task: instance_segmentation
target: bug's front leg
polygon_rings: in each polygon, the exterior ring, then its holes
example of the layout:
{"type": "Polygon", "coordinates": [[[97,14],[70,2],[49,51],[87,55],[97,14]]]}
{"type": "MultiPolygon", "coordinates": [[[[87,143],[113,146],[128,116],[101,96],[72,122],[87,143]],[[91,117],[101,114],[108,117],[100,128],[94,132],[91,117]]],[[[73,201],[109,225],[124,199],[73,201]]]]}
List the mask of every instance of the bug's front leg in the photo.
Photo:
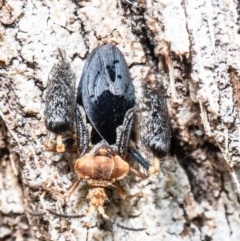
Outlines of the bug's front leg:
{"type": "Polygon", "coordinates": [[[123,124],[117,128],[117,138],[116,142],[117,152],[120,156],[124,158],[126,157],[128,148],[130,135],[132,130],[134,115],[134,108],[130,108],[126,113],[124,119],[123,124]]]}
{"type": "Polygon", "coordinates": [[[74,93],[75,79],[75,75],[71,69],[70,64],[66,61],[65,56],[63,52],[59,50],[60,60],[53,67],[49,74],[47,86],[45,94],[45,102],[44,119],[45,125],[48,131],[52,133],[47,140],[45,144],[48,150],[60,152],[65,152],[71,142],[70,140],[73,134],[74,122],[75,97],[74,93]],[[55,136],[57,140],[50,139],[55,136]]]}
{"type": "MultiPolygon", "coordinates": [[[[150,165],[149,161],[143,158],[141,154],[136,150],[130,147],[129,149],[129,140],[132,129],[133,122],[134,116],[134,108],[130,108],[126,113],[124,119],[123,124],[117,128],[117,139],[116,143],[117,149],[118,154],[123,158],[124,158],[128,155],[130,155],[130,157],[144,168],[144,170],[149,171],[150,165]]],[[[148,176],[132,168],[132,173],[142,178],[146,178],[148,176]]]]}
{"type": "Polygon", "coordinates": [[[158,82],[157,77],[148,78],[148,79],[144,81],[142,86],[144,95],[143,100],[143,105],[144,107],[142,111],[143,115],[141,121],[142,121],[141,125],[142,127],[141,133],[141,137],[142,143],[154,153],[157,157],[161,157],[165,156],[168,152],[170,148],[171,138],[171,124],[168,112],[166,98],[166,94],[163,87],[161,83],[158,82]]]}
{"type": "Polygon", "coordinates": [[[150,161],[150,162],[144,160],[138,152],[134,151],[130,151],[130,155],[133,156],[136,161],[142,165],[144,169],[147,169],[149,173],[157,175],[159,173],[160,165],[160,158],[166,156],[170,148],[171,138],[171,123],[168,112],[166,94],[162,84],[155,75],[151,74],[143,82],[142,86],[143,92],[142,104],[140,121],[141,131],[140,130],[141,141],[143,145],[147,150],[146,154],[150,161]]]}
{"type": "Polygon", "coordinates": [[[150,165],[149,161],[148,161],[144,158],[142,156],[138,151],[132,148],[129,148],[128,152],[131,158],[139,164],[147,171],[149,171],[150,165]]]}
{"type": "MultiPolygon", "coordinates": [[[[78,157],[82,157],[86,152],[89,144],[89,134],[88,129],[86,123],[85,113],[84,110],[81,105],[77,104],[76,107],[75,114],[76,120],[77,138],[77,145],[78,157]]],[[[76,189],[78,186],[80,182],[80,179],[76,179],[78,180],[74,181],[68,192],[64,195],[67,198],[69,198],[76,189]]]]}

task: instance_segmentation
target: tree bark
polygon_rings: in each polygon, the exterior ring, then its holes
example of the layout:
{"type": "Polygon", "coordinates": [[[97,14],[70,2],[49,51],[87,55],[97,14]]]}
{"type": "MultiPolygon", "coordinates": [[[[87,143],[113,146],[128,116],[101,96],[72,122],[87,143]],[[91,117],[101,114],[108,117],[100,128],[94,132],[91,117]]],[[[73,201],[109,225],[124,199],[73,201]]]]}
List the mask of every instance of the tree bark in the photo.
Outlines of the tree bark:
{"type": "MultiPolygon", "coordinates": [[[[234,167],[239,177],[240,131],[240,87],[239,80],[240,66],[239,1],[186,1],[169,0],[161,1],[118,1],[106,0],[86,1],[54,0],[39,1],[35,0],[15,1],[0,1],[0,88],[0,112],[1,116],[0,149],[1,166],[0,179],[0,240],[169,240],[228,240],[235,241],[240,240],[240,215],[235,183],[231,180],[229,171],[234,167]],[[116,225],[107,225],[96,213],[86,215],[80,219],[60,218],[45,210],[50,209],[59,213],[76,214],[85,214],[88,207],[86,198],[87,188],[82,182],[69,200],[63,200],[63,194],[67,192],[76,177],[72,168],[76,155],[50,153],[43,148],[47,133],[44,123],[44,92],[50,70],[57,60],[58,48],[64,50],[78,81],[80,77],[86,57],[94,47],[106,42],[115,43],[123,53],[128,63],[135,88],[141,127],[141,82],[152,74],[165,86],[172,128],[172,149],[167,157],[159,160],[161,169],[159,174],[143,180],[130,176],[122,183],[127,193],[132,194],[142,191],[144,195],[127,201],[121,201],[115,193],[109,193],[109,203],[106,207],[106,211],[112,220],[128,227],[145,227],[145,231],[135,232],[122,229],[116,225]],[[36,217],[30,213],[45,213],[36,217]]],[[[140,139],[135,140],[140,152],[152,161],[157,159],[145,149],[140,139]]],[[[136,136],[141,138],[141,128],[135,128],[139,130],[136,136]]]]}

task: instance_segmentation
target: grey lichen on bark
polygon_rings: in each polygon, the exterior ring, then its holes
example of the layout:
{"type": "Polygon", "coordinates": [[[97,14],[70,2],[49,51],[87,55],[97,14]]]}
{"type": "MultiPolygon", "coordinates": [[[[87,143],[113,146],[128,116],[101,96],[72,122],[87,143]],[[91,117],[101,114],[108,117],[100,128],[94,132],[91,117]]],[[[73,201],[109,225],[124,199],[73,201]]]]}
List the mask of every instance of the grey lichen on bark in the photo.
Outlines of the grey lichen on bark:
{"type": "MultiPolygon", "coordinates": [[[[39,1],[35,0],[15,1],[0,1],[0,97],[1,128],[0,145],[1,170],[0,175],[0,240],[165,240],[240,240],[240,226],[239,207],[234,186],[227,169],[233,167],[238,171],[239,161],[239,106],[240,36],[238,32],[238,1],[152,1],[136,1],[134,5],[129,1],[87,1],[53,0],[39,1]],[[84,214],[88,208],[86,199],[87,189],[83,182],[69,200],[63,200],[63,194],[67,192],[76,177],[72,169],[74,155],[70,154],[63,155],[47,152],[43,145],[47,133],[43,120],[44,100],[44,92],[50,70],[57,60],[58,48],[64,50],[78,81],[80,77],[85,58],[93,48],[105,42],[116,43],[126,58],[136,90],[140,128],[141,124],[142,93],[141,83],[150,73],[165,86],[171,120],[173,141],[171,152],[165,159],[159,160],[161,169],[159,175],[145,180],[129,177],[123,183],[124,189],[131,194],[143,191],[144,197],[123,202],[114,194],[109,193],[110,201],[105,210],[111,217],[126,226],[145,227],[146,232],[130,232],[114,226],[110,232],[103,228],[102,221],[95,213],[80,219],[66,219],[57,217],[44,210],[49,209],[70,214],[84,214]],[[29,212],[45,212],[44,216],[32,216],[29,212]]],[[[145,149],[140,140],[141,133],[136,133],[136,142],[139,149],[146,157],[154,161],[155,157],[145,149]]]]}

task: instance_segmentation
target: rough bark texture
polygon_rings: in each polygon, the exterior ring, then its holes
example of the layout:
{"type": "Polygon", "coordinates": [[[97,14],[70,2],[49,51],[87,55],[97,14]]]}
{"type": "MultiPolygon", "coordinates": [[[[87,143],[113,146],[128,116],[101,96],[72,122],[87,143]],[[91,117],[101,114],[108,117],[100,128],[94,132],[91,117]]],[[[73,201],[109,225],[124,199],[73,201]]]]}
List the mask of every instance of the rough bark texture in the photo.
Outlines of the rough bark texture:
{"type": "MultiPolygon", "coordinates": [[[[239,1],[155,0],[132,2],[128,1],[98,0],[91,1],[49,0],[43,1],[33,0],[25,1],[8,0],[0,2],[0,102],[1,106],[0,159],[0,240],[153,240],[170,241],[175,240],[236,241],[240,240],[240,208],[228,170],[229,165],[237,170],[240,152],[240,86],[239,82],[240,68],[239,1]],[[75,177],[72,167],[73,155],[63,155],[47,152],[43,145],[47,132],[43,122],[44,92],[49,72],[57,58],[57,48],[64,49],[78,80],[86,57],[93,48],[104,42],[115,42],[126,57],[137,93],[138,102],[141,102],[141,82],[151,72],[163,83],[167,90],[173,135],[171,155],[160,161],[161,168],[160,175],[143,180],[129,176],[123,183],[128,194],[143,191],[144,197],[123,202],[114,194],[110,196],[110,202],[106,207],[106,211],[112,219],[127,226],[147,228],[145,232],[129,232],[113,225],[108,231],[101,218],[93,214],[77,219],[66,219],[57,217],[47,212],[42,216],[32,216],[27,211],[42,212],[46,209],[73,214],[85,213],[88,207],[86,200],[87,188],[82,184],[69,200],[64,200],[61,195],[66,193],[75,177]]],[[[143,154],[150,158],[139,140],[138,145],[143,154]]],[[[138,112],[141,117],[141,104],[138,112]]]]}

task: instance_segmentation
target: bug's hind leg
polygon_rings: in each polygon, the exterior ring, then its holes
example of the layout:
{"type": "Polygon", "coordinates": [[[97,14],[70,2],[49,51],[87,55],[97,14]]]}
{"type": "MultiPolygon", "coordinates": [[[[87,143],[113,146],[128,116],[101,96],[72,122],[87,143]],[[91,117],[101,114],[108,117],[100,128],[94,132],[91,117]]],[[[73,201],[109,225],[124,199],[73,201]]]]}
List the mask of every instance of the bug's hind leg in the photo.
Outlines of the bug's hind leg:
{"type": "Polygon", "coordinates": [[[131,195],[127,195],[121,186],[118,182],[115,182],[114,185],[116,189],[116,191],[118,195],[122,200],[126,200],[136,197],[142,197],[144,196],[143,192],[138,192],[134,194],[131,195]]]}

